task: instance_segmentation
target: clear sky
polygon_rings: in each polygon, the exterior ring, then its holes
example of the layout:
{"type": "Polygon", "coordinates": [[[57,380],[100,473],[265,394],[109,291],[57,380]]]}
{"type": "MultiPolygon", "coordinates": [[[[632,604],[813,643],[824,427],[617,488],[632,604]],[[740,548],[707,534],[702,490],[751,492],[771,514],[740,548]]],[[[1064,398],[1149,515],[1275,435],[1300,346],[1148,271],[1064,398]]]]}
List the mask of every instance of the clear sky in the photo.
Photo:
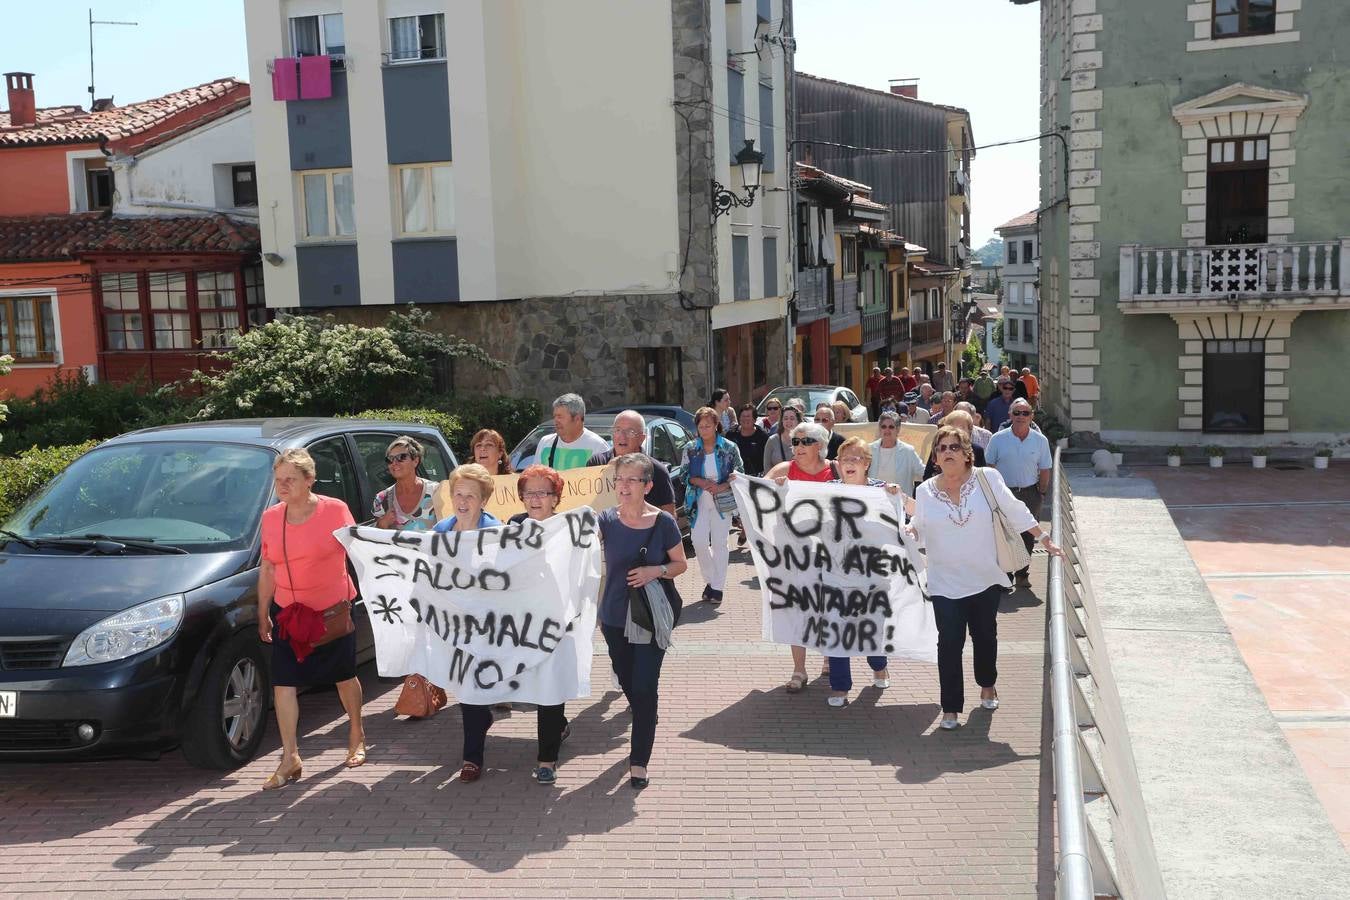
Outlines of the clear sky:
{"type": "MultiPolygon", "coordinates": [[[[885,91],[891,78],[919,78],[919,98],[968,109],[977,145],[1039,134],[1039,4],[1015,5],[1006,0],[794,0],[798,71],[885,91]]],[[[972,238],[975,250],[986,242],[998,225],[1035,208],[1038,202],[1038,151],[1035,143],[978,152],[972,174],[972,238]]]]}
{"type": "MultiPolygon", "coordinates": [[[[1038,132],[1039,4],[1016,6],[1006,0],[795,0],[798,70],[882,90],[890,78],[919,77],[920,98],[969,109],[978,144],[1034,135],[1038,132]]],[[[95,27],[96,81],[99,96],[114,96],[119,103],[143,99],[226,76],[248,77],[242,0],[10,0],[4,0],[4,27],[0,27],[0,71],[33,71],[38,105],[88,104],[88,9],[92,6],[96,19],[137,21],[138,27],[102,26],[95,27]]],[[[976,156],[972,194],[973,240],[980,247],[999,224],[1036,207],[1038,169],[1036,144],[985,150],[976,156]]]]}

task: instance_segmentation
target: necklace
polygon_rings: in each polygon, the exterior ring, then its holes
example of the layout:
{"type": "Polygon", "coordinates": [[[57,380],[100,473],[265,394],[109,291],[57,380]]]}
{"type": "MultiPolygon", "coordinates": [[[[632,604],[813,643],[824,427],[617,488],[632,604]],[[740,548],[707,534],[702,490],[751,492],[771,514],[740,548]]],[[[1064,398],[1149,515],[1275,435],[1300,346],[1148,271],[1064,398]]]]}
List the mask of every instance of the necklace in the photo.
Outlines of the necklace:
{"type": "Polygon", "coordinates": [[[947,507],[947,518],[958,527],[965,527],[971,519],[973,510],[967,508],[967,502],[974,490],[975,480],[972,476],[961,485],[957,493],[957,498],[954,502],[949,494],[934,484],[933,491],[937,499],[947,507]]]}

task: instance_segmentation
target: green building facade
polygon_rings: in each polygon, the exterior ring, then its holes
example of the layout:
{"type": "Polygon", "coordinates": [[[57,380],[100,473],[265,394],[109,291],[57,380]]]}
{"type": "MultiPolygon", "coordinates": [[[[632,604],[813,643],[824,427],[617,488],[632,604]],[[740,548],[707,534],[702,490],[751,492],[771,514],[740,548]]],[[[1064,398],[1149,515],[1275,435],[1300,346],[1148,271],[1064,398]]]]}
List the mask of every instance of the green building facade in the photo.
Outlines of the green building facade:
{"type": "Polygon", "coordinates": [[[1350,30],[1350,3],[1345,0],[1041,0],[1042,130],[1066,137],[1041,141],[1041,373],[1045,402],[1069,430],[1124,444],[1335,445],[1339,456],[1349,453],[1350,409],[1341,381],[1350,364],[1350,58],[1344,50],[1350,30]]]}

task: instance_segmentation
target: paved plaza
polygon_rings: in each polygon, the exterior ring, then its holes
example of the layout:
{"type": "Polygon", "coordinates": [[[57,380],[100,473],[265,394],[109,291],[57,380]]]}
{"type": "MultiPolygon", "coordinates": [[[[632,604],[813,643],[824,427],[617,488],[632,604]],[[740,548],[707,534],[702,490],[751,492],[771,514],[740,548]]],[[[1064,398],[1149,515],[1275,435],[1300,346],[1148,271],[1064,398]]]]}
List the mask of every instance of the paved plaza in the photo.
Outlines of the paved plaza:
{"type": "MultiPolygon", "coordinates": [[[[886,897],[891,896],[1048,897],[1053,895],[1053,815],[1047,759],[1042,752],[1048,703],[1044,696],[1045,556],[1035,556],[1035,589],[1005,596],[999,621],[1001,709],[974,712],[958,732],[940,732],[935,666],[893,662],[889,690],[872,689],[863,660],[855,660],[853,703],[842,709],[828,708],[819,657],[808,657],[814,680],[804,694],[787,695],[782,686],[791,669],[787,648],[760,642],[760,599],[747,553],[733,551],[726,601],[720,610],[691,605],[664,668],[652,787],[638,795],[627,786],[627,702],[612,690],[598,634],[591,699],[568,704],[573,724],[554,788],[533,783],[534,715],[517,711],[490,732],[485,775],[477,784],[459,784],[460,717],[453,707],[426,723],[393,718],[398,683],[363,669],[371,760],[363,769],[344,770],[345,724],[332,691],[302,697],[304,780],[280,792],[257,790],[277,762],[274,724],[263,757],[233,774],[195,771],[174,751],[157,761],[0,765],[0,893],[165,897],[398,897],[886,897]]],[[[679,584],[685,598],[697,598],[703,585],[694,564],[679,584]]],[[[967,704],[976,697],[967,648],[967,704]]]]}

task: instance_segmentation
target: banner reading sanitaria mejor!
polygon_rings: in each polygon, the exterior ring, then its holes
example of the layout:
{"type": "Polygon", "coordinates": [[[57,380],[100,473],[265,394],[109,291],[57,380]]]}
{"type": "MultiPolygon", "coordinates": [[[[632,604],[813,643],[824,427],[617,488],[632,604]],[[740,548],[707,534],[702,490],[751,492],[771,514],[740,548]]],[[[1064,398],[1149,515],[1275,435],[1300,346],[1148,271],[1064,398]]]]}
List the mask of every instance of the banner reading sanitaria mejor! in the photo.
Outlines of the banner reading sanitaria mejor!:
{"type": "Polygon", "coordinates": [[[437,533],[401,532],[365,527],[344,528],[334,532],[354,564],[374,635],[379,675],[396,677],[416,673],[452,693],[463,703],[486,704],[514,701],[551,705],[588,695],[601,560],[596,513],[587,506],[540,521],[531,520],[477,531],[437,533]]]}
{"type": "Polygon", "coordinates": [[[931,604],[925,598],[921,555],[904,529],[899,499],[882,488],[790,481],[780,486],[772,481],[738,475],[731,483],[761,585],[764,638],[773,642],[803,646],[829,656],[877,655],[936,663],[937,632],[931,604]]]}

